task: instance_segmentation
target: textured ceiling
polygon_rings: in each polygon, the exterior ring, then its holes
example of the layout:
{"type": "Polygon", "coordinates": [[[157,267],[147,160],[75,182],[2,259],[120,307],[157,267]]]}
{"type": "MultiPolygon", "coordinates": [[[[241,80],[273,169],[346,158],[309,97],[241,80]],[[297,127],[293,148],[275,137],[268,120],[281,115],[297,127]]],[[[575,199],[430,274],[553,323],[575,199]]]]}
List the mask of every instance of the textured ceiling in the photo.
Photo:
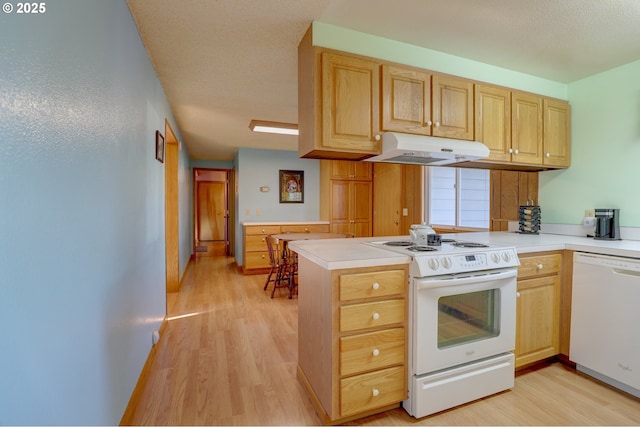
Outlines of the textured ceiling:
{"type": "Polygon", "coordinates": [[[128,0],[129,6],[176,118],[184,142],[194,159],[231,160],[239,147],[262,149],[297,150],[297,137],[253,133],[247,128],[251,119],[297,123],[297,45],[311,22],[315,20],[419,46],[565,83],[640,59],[640,0],[283,0],[128,0]]]}

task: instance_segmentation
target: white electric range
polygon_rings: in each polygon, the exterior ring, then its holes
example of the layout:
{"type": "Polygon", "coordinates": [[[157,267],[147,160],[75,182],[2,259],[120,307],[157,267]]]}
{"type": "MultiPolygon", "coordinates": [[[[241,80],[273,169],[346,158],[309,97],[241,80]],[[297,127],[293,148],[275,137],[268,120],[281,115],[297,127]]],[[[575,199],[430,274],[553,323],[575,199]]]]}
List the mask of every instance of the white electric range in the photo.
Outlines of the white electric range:
{"type": "Polygon", "coordinates": [[[515,346],[516,280],[519,261],[515,248],[491,246],[480,243],[437,238],[432,245],[405,240],[393,239],[368,242],[364,244],[411,256],[409,301],[409,397],[402,405],[408,413],[418,418],[487,396],[513,387],[515,374],[513,350],[515,346]]]}

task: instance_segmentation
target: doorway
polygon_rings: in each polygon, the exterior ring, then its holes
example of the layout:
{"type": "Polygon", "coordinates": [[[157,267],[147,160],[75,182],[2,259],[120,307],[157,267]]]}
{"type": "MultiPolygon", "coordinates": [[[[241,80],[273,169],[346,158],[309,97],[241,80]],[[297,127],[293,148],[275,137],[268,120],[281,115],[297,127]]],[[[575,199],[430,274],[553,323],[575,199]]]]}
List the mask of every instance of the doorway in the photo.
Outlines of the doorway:
{"type": "Polygon", "coordinates": [[[230,214],[229,170],[214,169],[194,168],[194,212],[195,216],[194,225],[194,241],[196,257],[213,256],[227,256],[231,255],[229,238],[230,234],[229,220],[230,214]]]}
{"type": "Polygon", "coordinates": [[[166,268],[166,293],[177,292],[180,286],[179,257],[179,216],[178,193],[179,189],[178,178],[179,143],[168,121],[165,120],[165,228],[165,246],[166,268]]]}

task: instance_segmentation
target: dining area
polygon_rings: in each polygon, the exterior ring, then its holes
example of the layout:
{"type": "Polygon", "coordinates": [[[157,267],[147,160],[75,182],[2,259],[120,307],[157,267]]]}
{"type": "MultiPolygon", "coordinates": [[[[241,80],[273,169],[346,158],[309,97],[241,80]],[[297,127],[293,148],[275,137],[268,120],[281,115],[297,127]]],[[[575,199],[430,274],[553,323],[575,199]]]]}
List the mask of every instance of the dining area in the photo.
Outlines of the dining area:
{"type": "Polygon", "coordinates": [[[304,232],[287,232],[267,235],[264,239],[267,247],[269,257],[270,269],[266,278],[263,290],[271,289],[271,293],[270,297],[274,298],[277,289],[282,288],[288,291],[288,298],[291,299],[296,295],[298,282],[298,260],[297,255],[294,251],[290,249],[288,243],[293,241],[308,240],[354,238],[354,234],[348,233],[314,232],[306,231],[304,232]]]}

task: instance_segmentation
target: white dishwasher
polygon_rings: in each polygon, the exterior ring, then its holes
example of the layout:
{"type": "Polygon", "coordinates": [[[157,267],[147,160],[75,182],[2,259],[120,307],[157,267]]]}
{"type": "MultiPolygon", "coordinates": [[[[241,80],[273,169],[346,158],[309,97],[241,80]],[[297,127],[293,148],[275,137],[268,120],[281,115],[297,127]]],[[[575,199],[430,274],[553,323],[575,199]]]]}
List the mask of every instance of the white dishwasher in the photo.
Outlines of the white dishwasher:
{"type": "Polygon", "coordinates": [[[576,363],[578,370],[640,398],[640,259],[635,259],[575,252],[574,256],[570,350],[570,359],[576,363]]]}

